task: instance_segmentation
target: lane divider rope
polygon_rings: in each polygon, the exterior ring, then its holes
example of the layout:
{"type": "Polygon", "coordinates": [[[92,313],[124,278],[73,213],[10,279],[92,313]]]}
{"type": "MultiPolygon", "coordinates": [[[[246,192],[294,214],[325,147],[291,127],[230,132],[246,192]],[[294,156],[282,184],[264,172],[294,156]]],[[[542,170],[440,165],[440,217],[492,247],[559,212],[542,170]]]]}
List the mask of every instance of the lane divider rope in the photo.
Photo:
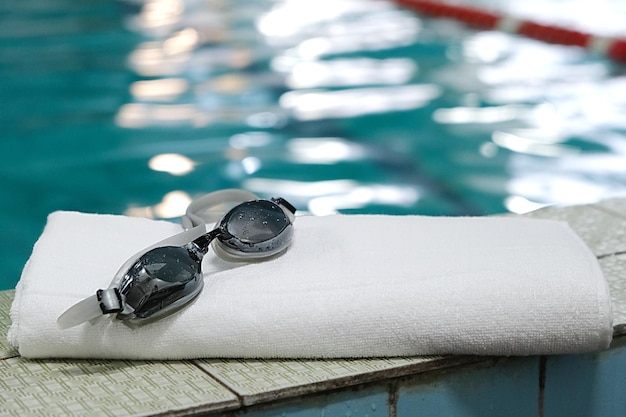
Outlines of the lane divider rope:
{"type": "Polygon", "coordinates": [[[620,62],[626,62],[626,38],[600,36],[573,29],[541,23],[491,11],[463,5],[455,5],[433,0],[393,0],[398,4],[412,9],[427,16],[456,20],[477,28],[491,30],[496,30],[524,36],[549,43],[581,47],[620,62]]]}

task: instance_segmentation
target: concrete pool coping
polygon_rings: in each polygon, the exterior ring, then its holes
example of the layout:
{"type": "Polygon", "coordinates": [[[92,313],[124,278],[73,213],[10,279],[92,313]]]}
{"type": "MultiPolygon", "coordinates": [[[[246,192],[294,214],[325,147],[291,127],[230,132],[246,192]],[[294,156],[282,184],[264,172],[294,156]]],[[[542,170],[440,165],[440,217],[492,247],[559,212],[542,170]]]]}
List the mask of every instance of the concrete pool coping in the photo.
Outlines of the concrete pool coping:
{"type": "MultiPolygon", "coordinates": [[[[441,356],[339,360],[231,360],[213,359],[163,362],[157,361],[39,360],[35,361],[22,358],[6,341],[6,333],[10,323],[9,312],[14,290],[0,292],[0,411],[1,415],[104,415],[127,416],[178,415],[237,413],[253,407],[293,400],[303,396],[327,393],[346,388],[419,375],[436,377],[441,372],[476,363],[496,363],[500,358],[457,356],[441,356]]],[[[616,340],[623,341],[626,334],[626,199],[609,200],[593,204],[565,207],[549,207],[524,215],[528,217],[557,219],[567,221],[597,256],[611,289],[616,340]]]]}

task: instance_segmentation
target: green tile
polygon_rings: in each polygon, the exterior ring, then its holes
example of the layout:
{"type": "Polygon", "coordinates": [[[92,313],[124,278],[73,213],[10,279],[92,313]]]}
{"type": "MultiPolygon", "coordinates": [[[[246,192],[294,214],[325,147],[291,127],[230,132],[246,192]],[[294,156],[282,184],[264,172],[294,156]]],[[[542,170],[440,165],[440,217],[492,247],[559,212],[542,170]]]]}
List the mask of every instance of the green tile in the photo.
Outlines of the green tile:
{"type": "Polygon", "coordinates": [[[478,360],[477,358],[461,357],[457,356],[439,357],[430,357],[361,359],[343,360],[200,360],[195,362],[221,382],[242,397],[244,405],[314,393],[326,390],[380,380],[447,367],[478,360]]]}
{"type": "Polygon", "coordinates": [[[603,256],[608,254],[622,251],[626,251],[626,218],[621,218],[610,212],[605,211],[594,205],[579,205],[581,206],[561,207],[549,207],[532,212],[524,215],[524,217],[540,218],[567,221],[570,226],[581,238],[589,247],[596,256],[603,256]]]}
{"type": "Polygon", "coordinates": [[[9,290],[5,291],[0,291],[0,360],[8,357],[17,356],[18,354],[17,350],[11,346],[9,344],[7,340],[7,333],[11,323],[10,316],[10,308],[14,297],[15,291],[13,290],[9,290]]]}
{"type": "Polygon", "coordinates": [[[600,259],[599,262],[609,286],[612,306],[613,324],[617,331],[623,333],[626,328],[626,255],[617,255],[615,256],[610,256],[600,259]]]}
{"type": "Polygon", "coordinates": [[[239,404],[236,396],[189,362],[105,361],[31,361],[18,357],[0,361],[0,409],[3,416],[34,416],[53,415],[76,416],[141,416],[172,412],[194,413],[238,408],[239,404]]]}
{"type": "Polygon", "coordinates": [[[18,352],[6,342],[6,335],[10,322],[9,313],[15,290],[0,291],[0,354],[4,360],[0,360],[0,408],[2,416],[51,415],[84,416],[97,415],[126,416],[149,415],[173,411],[207,411],[239,408],[239,402],[235,395],[190,362],[108,361],[32,361],[17,357],[18,352]]]}
{"type": "Polygon", "coordinates": [[[617,198],[613,199],[609,199],[602,201],[598,202],[595,206],[600,209],[608,212],[615,215],[626,219],[626,198],[617,198]]]}

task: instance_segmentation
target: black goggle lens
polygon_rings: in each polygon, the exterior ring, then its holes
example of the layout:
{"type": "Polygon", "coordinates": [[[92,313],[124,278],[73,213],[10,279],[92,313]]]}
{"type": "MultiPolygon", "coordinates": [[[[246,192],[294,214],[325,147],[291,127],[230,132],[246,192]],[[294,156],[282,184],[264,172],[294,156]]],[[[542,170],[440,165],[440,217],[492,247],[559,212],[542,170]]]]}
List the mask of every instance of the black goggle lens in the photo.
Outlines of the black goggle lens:
{"type": "Polygon", "coordinates": [[[122,286],[121,293],[126,297],[126,303],[133,307],[135,315],[146,315],[146,309],[151,309],[163,307],[168,302],[174,301],[186,293],[191,291],[200,284],[201,267],[200,260],[184,247],[168,246],[153,249],[144,254],[128,272],[126,284],[122,286]]]}
{"type": "Polygon", "coordinates": [[[264,200],[243,203],[231,210],[224,218],[221,223],[226,232],[230,235],[245,243],[251,244],[255,244],[276,238],[290,223],[290,222],[283,210],[276,204],[270,201],[264,200]]]}
{"type": "Polygon", "coordinates": [[[71,307],[60,316],[57,321],[62,330],[96,318],[101,314],[117,314],[117,318],[135,324],[163,316],[177,310],[192,301],[202,290],[204,283],[202,277],[201,262],[213,241],[218,254],[237,260],[251,260],[270,257],[283,251],[289,246],[293,233],[293,222],[296,209],[284,199],[248,201],[237,206],[225,215],[217,228],[206,234],[203,221],[208,219],[198,214],[204,206],[209,207],[216,202],[217,194],[230,198],[242,195],[234,190],[227,190],[201,197],[183,219],[183,224],[187,231],[159,242],[164,246],[153,247],[134,259],[128,260],[117,272],[110,288],[97,290],[96,294],[81,301],[71,307]]]}
{"type": "MultiPolygon", "coordinates": [[[[280,205],[283,201],[256,200],[239,204],[227,213],[220,222],[218,228],[195,239],[192,245],[156,247],[143,254],[129,270],[119,288],[127,303],[133,310],[131,314],[138,318],[146,318],[167,308],[167,306],[185,297],[190,298],[202,288],[201,262],[203,257],[208,251],[210,243],[216,238],[222,244],[221,248],[230,256],[239,256],[243,259],[265,257],[270,256],[285,249],[289,243],[292,233],[292,221],[280,205]]],[[[117,317],[122,318],[128,314],[123,312],[117,317]]],[[[291,211],[292,205],[285,208],[291,211]]]]}
{"type": "Polygon", "coordinates": [[[189,251],[183,247],[166,246],[153,249],[141,257],[139,263],[144,267],[146,272],[151,276],[170,283],[178,282],[183,283],[190,281],[200,272],[200,265],[198,259],[193,257],[189,251]]]}

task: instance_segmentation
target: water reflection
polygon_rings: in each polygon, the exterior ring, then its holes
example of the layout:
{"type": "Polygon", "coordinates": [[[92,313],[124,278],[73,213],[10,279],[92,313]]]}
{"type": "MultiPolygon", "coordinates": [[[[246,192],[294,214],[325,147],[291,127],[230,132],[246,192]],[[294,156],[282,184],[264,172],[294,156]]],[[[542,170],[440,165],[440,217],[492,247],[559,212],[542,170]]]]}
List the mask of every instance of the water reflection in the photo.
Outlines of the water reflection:
{"type": "Polygon", "coordinates": [[[346,179],[339,179],[320,181],[301,181],[285,179],[259,178],[251,178],[246,180],[244,184],[246,188],[254,192],[265,194],[274,193],[278,195],[287,195],[300,200],[312,197],[317,197],[329,194],[344,194],[359,186],[359,182],[354,180],[346,179]]]}
{"type": "Polygon", "coordinates": [[[308,209],[311,214],[316,215],[325,215],[336,214],[345,209],[361,209],[373,204],[382,204],[392,206],[412,206],[419,200],[419,194],[417,190],[406,186],[382,185],[361,185],[345,193],[338,195],[327,195],[311,199],[308,204],[308,209]]]}
{"type": "Polygon", "coordinates": [[[286,55],[308,58],[318,57],[322,55],[385,49],[413,43],[420,29],[420,21],[410,13],[397,8],[391,3],[385,1],[335,0],[326,0],[314,2],[303,2],[296,0],[280,1],[268,12],[259,17],[256,24],[257,29],[270,45],[294,48],[286,50],[286,55]]]}
{"type": "Polygon", "coordinates": [[[293,91],[283,94],[278,101],[280,105],[291,112],[294,117],[300,120],[313,120],[331,118],[347,118],[376,113],[382,113],[420,108],[426,106],[432,100],[440,95],[440,89],[434,85],[408,85],[399,87],[378,87],[354,89],[337,91],[293,91]]]}
{"type": "MultiPolygon", "coordinates": [[[[518,212],[552,203],[588,201],[625,192],[622,171],[612,168],[623,163],[626,98],[626,82],[611,64],[576,48],[550,45],[490,31],[472,31],[454,23],[424,19],[387,1],[341,0],[309,3],[295,0],[269,1],[232,5],[180,0],[145,0],[141,12],[128,20],[129,27],[146,37],[127,58],[130,67],[140,79],[130,85],[130,102],[120,107],[115,122],[126,129],[184,129],[200,133],[207,146],[226,135],[226,148],[188,160],[174,150],[153,156],[149,168],[182,177],[205,174],[228,186],[241,186],[260,193],[293,195],[313,213],[320,214],[378,206],[405,207],[415,212],[432,203],[441,214],[481,214],[505,209],[518,212]]],[[[527,13],[528,7],[507,5],[494,0],[492,6],[527,13]]]]}
{"type": "Polygon", "coordinates": [[[129,216],[138,217],[152,218],[173,219],[182,216],[193,199],[186,192],[180,191],[172,191],[165,194],[160,202],[153,206],[148,206],[140,207],[132,205],[126,209],[124,214],[129,216]]]}
{"type": "Polygon", "coordinates": [[[133,29],[147,33],[156,34],[160,31],[165,31],[166,33],[178,24],[185,9],[185,0],[147,0],[141,3],[141,8],[140,13],[128,19],[129,26],[133,29]]]}
{"type": "Polygon", "coordinates": [[[166,154],[160,154],[151,158],[148,165],[154,171],[166,172],[176,176],[185,175],[191,172],[196,165],[194,161],[183,155],[170,153],[166,154]]]}
{"type": "Polygon", "coordinates": [[[542,208],[546,206],[546,204],[542,204],[531,201],[524,197],[517,195],[512,195],[505,198],[505,206],[510,212],[518,214],[523,214],[531,212],[542,208]]]}
{"type": "MultiPolygon", "coordinates": [[[[417,72],[417,64],[408,58],[390,59],[380,59],[358,58],[356,59],[336,59],[328,61],[319,61],[321,60],[299,62],[289,68],[286,79],[286,86],[293,89],[325,87],[360,86],[370,85],[403,84],[411,80],[417,72]]],[[[286,68],[280,68],[279,63],[275,63],[273,68],[286,70],[286,68]]]]}
{"type": "Polygon", "coordinates": [[[253,156],[246,156],[240,159],[234,158],[228,163],[224,171],[228,177],[233,179],[240,180],[244,179],[258,171],[262,166],[262,162],[260,158],[253,156]]]}
{"type": "Polygon", "coordinates": [[[433,112],[433,121],[447,127],[446,131],[455,136],[470,132],[485,139],[478,146],[478,152],[486,158],[503,162],[508,180],[500,189],[492,188],[490,193],[509,193],[504,199],[504,206],[510,211],[519,212],[553,203],[568,204],[591,202],[606,197],[624,194],[625,172],[617,172],[612,166],[626,163],[626,154],[621,146],[617,151],[614,144],[624,142],[624,118],[620,117],[626,104],[626,95],[620,93],[623,89],[623,77],[613,75],[614,68],[611,64],[592,56],[579,49],[544,44],[499,33],[483,32],[469,37],[454,47],[450,56],[458,65],[448,66],[437,78],[443,86],[461,91],[472,97],[472,105],[442,108],[433,112]]]}
{"type": "Polygon", "coordinates": [[[256,178],[244,181],[245,187],[255,192],[266,194],[273,193],[286,197],[291,201],[299,202],[303,200],[307,201],[306,210],[312,215],[325,215],[336,214],[345,209],[362,209],[372,204],[411,207],[419,200],[419,190],[409,186],[378,184],[366,184],[351,180],[343,179],[328,181],[313,181],[309,182],[286,180],[279,180],[263,178],[256,178]]]}
{"type": "Polygon", "coordinates": [[[436,109],[433,114],[433,118],[435,122],[446,124],[494,124],[519,119],[525,116],[534,108],[530,106],[510,105],[503,106],[481,107],[464,107],[444,108],[436,109]]]}
{"type": "MultiPolygon", "coordinates": [[[[16,281],[48,214],[58,209],[116,213],[128,212],[153,217],[177,217],[191,197],[220,188],[245,187],[262,194],[291,193],[300,208],[317,212],[374,212],[392,214],[490,214],[506,210],[521,212],[547,204],[588,202],[626,193],[626,79],[623,67],[576,48],[549,45],[501,33],[471,30],[458,23],[423,18],[386,0],[277,1],[132,0],[87,2],[48,0],[35,10],[30,2],[3,2],[0,30],[0,86],[2,134],[0,156],[2,229],[7,237],[1,244],[3,270],[16,281]]],[[[497,0],[456,0],[462,4],[479,4],[601,34],[618,35],[624,32],[625,3],[608,0],[531,0],[520,2],[497,0]]]]}
{"type": "Polygon", "coordinates": [[[213,117],[209,114],[193,104],[162,104],[140,103],[131,103],[121,107],[116,117],[116,122],[120,127],[129,128],[143,128],[157,126],[178,126],[182,125],[199,127],[208,125],[213,121],[213,117]]]}
{"type": "Polygon", "coordinates": [[[295,138],[289,141],[287,145],[291,161],[302,164],[333,164],[345,161],[349,161],[365,159],[367,155],[364,148],[340,138],[329,138],[318,137],[314,138],[295,138]]]}
{"type": "Polygon", "coordinates": [[[609,194],[613,191],[613,186],[590,181],[584,176],[571,171],[560,173],[553,172],[548,175],[544,172],[528,173],[515,177],[509,182],[507,187],[510,193],[514,196],[522,196],[532,202],[541,205],[547,195],[561,204],[579,204],[586,201],[598,201],[605,195],[609,194]]]}
{"type": "Polygon", "coordinates": [[[516,152],[534,155],[553,157],[564,156],[564,155],[578,153],[580,149],[572,146],[556,144],[551,139],[543,140],[540,138],[534,138],[521,132],[521,135],[499,131],[495,131],[492,136],[492,139],[495,144],[503,148],[516,152]]]}
{"type": "Polygon", "coordinates": [[[149,77],[164,76],[175,76],[192,72],[213,72],[223,70],[234,70],[244,68],[250,65],[253,61],[252,51],[248,48],[242,47],[231,47],[215,48],[209,51],[200,49],[196,51],[191,50],[173,51],[168,49],[168,40],[162,41],[146,42],[139,47],[129,56],[129,65],[132,70],[143,76],[149,77]]]}
{"type": "Polygon", "coordinates": [[[189,89],[189,82],[182,78],[163,78],[163,79],[136,81],[130,87],[130,91],[133,97],[138,101],[157,101],[161,102],[168,101],[174,101],[177,99],[189,89]]]}

